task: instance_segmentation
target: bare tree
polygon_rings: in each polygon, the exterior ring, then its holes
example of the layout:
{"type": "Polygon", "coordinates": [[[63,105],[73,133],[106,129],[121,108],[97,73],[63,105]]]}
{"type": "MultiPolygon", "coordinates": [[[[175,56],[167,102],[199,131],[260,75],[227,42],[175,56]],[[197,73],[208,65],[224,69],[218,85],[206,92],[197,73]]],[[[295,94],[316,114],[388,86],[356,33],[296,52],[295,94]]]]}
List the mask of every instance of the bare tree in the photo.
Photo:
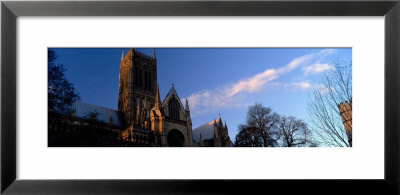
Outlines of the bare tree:
{"type": "Polygon", "coordinates": [[[296,117],[290,116],[283,116],[280,121],[278,127],[279,129],[280,137],[282,137],[282,146],[287,147],[306,146],[314,144],[311,140],[311,133],[307,126],[307,124],[302,120],[294,118],[296,117]]]}
{"type": "Polygon", "coordinates": [[[245,125],[239,125],[239,132],[236,136],[235,143],[234,145],[236,146],[245,147],[263,147],[263,143],[259,135],[259,131],[255,128],[253,127],[249,127],[245,125]]]}
{"type": "Polygon", "coordinates": [[[57,57],[56,53],[52,50],[49,49],[48,52],[48,109],[51,110],[62,113],[67,113],[70,111],[72,104],[76,101],[80,99],[79,95],[75,90],[73,84],[68,81],[64,73],[66,70],[62,64],[56,64],[55,61],[57,57]]]}
{"type": "Polygon", "coordinates": [[[278,133],[277,131],[277,127],[280,117],[277,113],[273,112],[271,108],[265,107],[260,103],[256,103],[255,105],[250,106],[248,111],[247,116],[246,124],[239,126],[240,130],[238,136],[236,136],[236,143],[238,143],[238,146],[251,146],[268,147],[275,146],[277,142],[277,137],[278,133]],[[245,145],[249,143],[251,145],[245,145]]]}
{"type": "Polygon", "coordinates": [[[332,63],[332,69],[324,74],[321,80],[321,84],[315,86],[308,104],[308,112],[310,116],[310,128],[315,138],[319,141],[321,145],[330,146],[351,147],[351,143],[347,137],[342,121],[338,106],[340,103],[345,101],[352,102],[352,62],[347,63],[342,60],[337,60],[332,63]]]}

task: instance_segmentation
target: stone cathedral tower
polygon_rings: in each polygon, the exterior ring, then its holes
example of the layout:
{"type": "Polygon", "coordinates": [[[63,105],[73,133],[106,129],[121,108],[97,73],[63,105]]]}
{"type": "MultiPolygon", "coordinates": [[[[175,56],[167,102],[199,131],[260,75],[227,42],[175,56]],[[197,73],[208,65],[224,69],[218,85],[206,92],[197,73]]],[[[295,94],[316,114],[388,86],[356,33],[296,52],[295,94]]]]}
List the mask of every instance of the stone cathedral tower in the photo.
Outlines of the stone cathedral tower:
{"type": "Polygon", "coordinates": [[[155,56],[155,52],[153,49],[153,56],[149,56],[134,49],[129,49],[125,56],[124,51],[123,51],[120,63],[119,83],[119,87],[118,110],[125,114],[125,123],[127,127],[132,125],[135,126],[147,126],[150,124],[144,124],[142,123],[148,119],[150,109],[154,107],[156,90],[157,90],[157,61],[155,56]]]}
{"type": "Polygon", "coordinates": [[[120,63],[119,84],[119,89],[118,110],[124,115],[125,125],[125,129],[119,138],[130,143],[135,143],[141,146],[192,146],[192,125],[190,115],[189,105],[187,101],[184,107],[173,85],[165,98],[161,102],[157,81],[157,62],[154,49],[152,57],[134,49],[130,49],[125,55],[123,51],[120,63]]]}

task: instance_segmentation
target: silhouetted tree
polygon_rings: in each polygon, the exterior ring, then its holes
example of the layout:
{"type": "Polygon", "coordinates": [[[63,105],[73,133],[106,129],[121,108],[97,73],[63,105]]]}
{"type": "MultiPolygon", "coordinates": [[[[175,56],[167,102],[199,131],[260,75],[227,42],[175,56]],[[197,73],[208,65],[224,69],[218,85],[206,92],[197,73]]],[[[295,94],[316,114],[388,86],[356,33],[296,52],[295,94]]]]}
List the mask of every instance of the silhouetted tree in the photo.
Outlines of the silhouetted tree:
{"type": "Polygon", "coordinates": [[[312,142],[311,133],[307,126],[307,124],[303,121],[292,116],[284,116],[280,119],[278,127],[279,131],[279,134],[282,139],[282,146],[286,147],[305,146],[313,146],[316,144],[312,142]]]}
{"type": "Polygon", "coordinates": [[[80,99],[78,94],[75,90],[72,83],[69,82],[65,76],[64,72],[66,71],[62,64],[56,64],[55,61],[57,57],[56,53],[52,50],[48,50],[48,106],[49,110],[51,110],[62,113],[68,113],[73,103],[74,102],[80,99]]]}
{"type": "Polygon", "coordinates": [[[308,112],[310,116],[310,128],[313,134],[320,144],[328,146],[351,147],[351,143],[349,143],[342,121],[338,107],[340,103],[345,101],[352,102],[352,63],[347,63],[341,60],[337,60],[332,63],[332,69],[322,76],[321,84],[314,87],[308,106],[308,112]]]}
{"type": "Polygon", "coordinates": [[[268,147],[272,147],[277,145],[278,131],[277,126],[280,119],[280,116],[274,112],[272,112],[272,108],[266,107],[259,103],[255,103],[257,104],[250,106],[248,110],[246,124],[239,126],[239,132],[236,137],[235,144],[237,146],[245,146],[268,147]]]}
{"type": "Polygon", "coordinates": [[[259,134],[257,129],[253,127],[248,127],[244,125],[239,125],[239,132],[236,136],[235,144],[233,145],[240,147],[261,147],[263,146],[262,141],[258,134],[259,134]]]}

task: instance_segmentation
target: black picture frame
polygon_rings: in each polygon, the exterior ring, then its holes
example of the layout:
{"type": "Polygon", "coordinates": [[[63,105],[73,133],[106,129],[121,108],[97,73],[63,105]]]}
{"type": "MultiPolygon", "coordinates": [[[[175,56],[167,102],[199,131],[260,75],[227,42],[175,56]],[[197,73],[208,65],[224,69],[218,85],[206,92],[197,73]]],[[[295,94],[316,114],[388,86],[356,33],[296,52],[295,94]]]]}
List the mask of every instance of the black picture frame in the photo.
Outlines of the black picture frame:
{"type": "Polygon", "coordinates": [[[248,194],[273,191],[280,194],[361,194],[365,193],[380,194],[400,194],[400,166],[399,150],[400,104],[400,5],[399,0],[347,0],[335,1],[313,0],[286,0],[282,1],[270,0],[248,1],[241,0],[235,1],[188,1],[183,0],[161,1],[106,1],[1,1],[1,174],[1,192],[5,194],[85,194],[89,193],[114,194],[175,194],[179,193],[196,194],[205,194],[209,193],[222,194],[248,194]],[[17,96],[16,89],[16,48],[16,36],[17,30],[16,21],[18,16],[385,16],[385,125],[385,164],[384,179],[380,180],[212,180],[67,180],[16,180],[16,100],[17,96]]]}

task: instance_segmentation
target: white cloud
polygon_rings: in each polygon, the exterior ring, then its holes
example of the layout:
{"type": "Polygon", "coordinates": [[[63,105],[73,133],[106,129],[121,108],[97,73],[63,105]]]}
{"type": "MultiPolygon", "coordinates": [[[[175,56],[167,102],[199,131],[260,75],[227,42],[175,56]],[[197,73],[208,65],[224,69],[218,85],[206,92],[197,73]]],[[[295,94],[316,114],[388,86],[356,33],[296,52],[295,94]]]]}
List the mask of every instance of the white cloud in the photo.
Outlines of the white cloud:
{"type": "Polygon", "coordinates": [[[269,69],[252,77],[245,79],[239,81],[234,84],[226,89],[227,96],[231,97],[238,93],[243,92],[247,92],[251,93],[256,91],[262,87],[267,82],[275,79],[278,78],[279,73],[274,69],[269,69]]]}
{"type": "Polygon", "coordinates": [[[315,63],[315,64],[309,66],[305,66],[303,69],[305,75],[309,74],[312,73],[310,74],[315,74],[323,72],[329,70],[333,68],[330,64],[327,63],[323,64],[319,63],[315,63]]]}
{"type": "Polygon", "coordinates": [[[312,86],[309,82],[305,81],[301,82],[294,82],[289,84],[288,86],[293,88],[296,89],[306,90],[310,88],[312,86]]]}
{"type": "MultiPolygon", "coordinates": [[[[286,65],[276,69],[268,69],[251,77],[245,78],[231,84],[228,84],[211,89],[202,90],[194,93],[187,97],[193,114],[202,113],[206,110],[212,110],[212,109],[242,106],[248,104],[242,102],[246,95],[257,92],[268,84],[272,84],[272,81],[277,79],[283,74],[290,72],[299,66],[304,65],[313,61],[323,59],[326,55],[330,55],[335,51],[331,49],[326,49],[319,52],[305,55],[295,58],[286,65]]],[[[297,89],[307,89],[311,87],[311,84],[307,82],[295,82],[290,84],[297,89]]]]}

